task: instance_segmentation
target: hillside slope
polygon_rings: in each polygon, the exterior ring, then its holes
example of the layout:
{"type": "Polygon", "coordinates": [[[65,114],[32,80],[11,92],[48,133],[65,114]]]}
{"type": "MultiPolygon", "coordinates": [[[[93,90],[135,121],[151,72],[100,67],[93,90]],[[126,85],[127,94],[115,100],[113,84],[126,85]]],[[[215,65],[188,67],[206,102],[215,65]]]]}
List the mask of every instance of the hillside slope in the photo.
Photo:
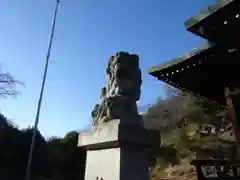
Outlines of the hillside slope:
{"type": "Polygon", "coordinates": [[[151,175],[153,180],[185,180],[189,179],[191,180],[196,179],[196,174],[195,167],[190,165],[191,160],[196,159],[235,159],[235,142],[232,138],[225,135],[218,135],[220,136],[215,135],[203,136],[202,137],[198,134],[191,135],[193,136],[189,136],[189,141],[183,145],[179,141],[180,144],[172,146],[172,148],[176,148],[176,157],[179,157],[178,162],[173,162],[170,158],[163,157],[167,155],[159,153],[158,159],[155,168],[151,171],[151,175]],[[171,161],[166,161],[169,160],[171,161]]]}

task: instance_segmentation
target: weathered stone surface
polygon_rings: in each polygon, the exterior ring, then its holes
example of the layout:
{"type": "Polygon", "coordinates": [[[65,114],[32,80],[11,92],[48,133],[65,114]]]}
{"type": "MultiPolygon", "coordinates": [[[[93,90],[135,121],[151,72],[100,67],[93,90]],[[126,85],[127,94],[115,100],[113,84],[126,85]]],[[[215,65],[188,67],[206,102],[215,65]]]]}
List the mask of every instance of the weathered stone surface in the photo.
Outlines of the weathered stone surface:
{"type": "Polygon", "coordinates": [[[85,176],[85,180],[135,180],[133,179],[142,180],[149,180],[150,175],[149,172],[149,157],[148,153],[146,149],[138,149],[124,147],[120,148],[105,149],[94,151],[87,151],[87,159],[85,176]]]}
{"type": "Polygon", "coordinates": [[[79,134],[79,138],[78,145],[86,149],[87,149],[87,158],[86,165],[85,180],[105,180],[109,179],[114,180],[131,180],[135,179],[142,180],[149,180],[149,167],[150,163],[149,148],[160,147],[160,137],[158,132],[152,131],[147,130],[143,127],[132,125],[122,123],[121,120],[115,120],[100,124],[97,126],[93,126],[89,131],[79,134]]]}
{"type": "Polygon", "coordinates": [[[119,180],[120,178],[120,148],[113,148],[111,149],[104,149],[96,151],[87,151],[86,171],[85,172],[85,180],[105,180],[109,179],[114,180],[119,180]]]}
{"type": "Polygon", "coordinates": [[[121,143],[124,144],[133,144],[138,146],[147,147],[159,147],[160,145],[160,137],[158,132],[154,131],[150,131],[146,129],[143,127],[132,125],[122,123],[121,120],[116,119],[106,123],[100,124],[98,126],[94,126],[89,130],[80,134],[79,135],[78,141],[78,145],[87,149],[94,149],[94,150],[98,149],[119,147],[121,143]]]}
{"type": "Polygon", "coordinates": [[[135,179],[142,180],[149,180],[149,167],[150,163],[149,148],[160,147],[160,136],[158,132],[145,129],[143,123],[143,118],[138,113],[136,101],[140,100],[142,79],[141,78],[141,71],[139,67],[139,59],[137,55],[131,54],[124,52],[120,52],[109,58],[108,66],[106,71],[107,85],[101,89],[100,102],[96,104],[92,112],[93,125],[87,132],[79,133],[78,146],[87,149],[87,155],[85,180],[110,180],[131,180],[135,179]]]}
{"type": "Polygon", "coordinates": [[[109,58],[108,66],[106,70],[107,85],[101,89],[100,103],[95,106],[92,112],[93,125],[97,125],[117,118],[122,119],[129,121],[135,119],[139,116],[137,109],[136,101],[140,99],[142,79],[141,78],[141,71],[139,67],[139,60],[138,56],[134,54],[130,54],[126,52],[120,52],[115,55],[109,58]]]}
{"type": "Polygon", "coordinates": [[[142,79],[141,81],[141,71],[139,67],[139,58],[138,56],[134,54],[130,54],[126,52],[120,52],[115,55],[116,56],[111,56],[109,59],[108,66],[106,71],[107,75],[107,95],[111,97],[112,96],[123,96],[136,101],[140,99],[142,79]]]}

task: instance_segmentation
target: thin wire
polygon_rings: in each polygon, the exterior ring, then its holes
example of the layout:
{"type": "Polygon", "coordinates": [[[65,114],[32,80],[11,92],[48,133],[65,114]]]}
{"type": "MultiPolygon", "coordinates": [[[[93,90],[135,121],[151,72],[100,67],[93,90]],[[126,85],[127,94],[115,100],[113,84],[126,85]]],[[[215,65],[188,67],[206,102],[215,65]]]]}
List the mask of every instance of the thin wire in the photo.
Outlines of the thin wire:
{"type": "Polygon", "coordinates": [[[49,44],[48,51],[46,57],[46,61],[45,66],[42,83],[40,94],[39,98],[38,103],[37,111],[35,121],[32,138],[30,150],[28,160],[28,164],[27,164],[25,180],[29,180],[30,176],[31,165],[32,163],[32,158],[34,147],[37,130],[41,108],[41,107],[43,96],[46,80],[48,68],[49,60],[52,46],[52,42],[54,35],[55,27],[56,23],[56,19],[58,10],[59,2],[61,1],[57,0],[56,8],[54,13],[54,17],[51,34],[49,44]]]}

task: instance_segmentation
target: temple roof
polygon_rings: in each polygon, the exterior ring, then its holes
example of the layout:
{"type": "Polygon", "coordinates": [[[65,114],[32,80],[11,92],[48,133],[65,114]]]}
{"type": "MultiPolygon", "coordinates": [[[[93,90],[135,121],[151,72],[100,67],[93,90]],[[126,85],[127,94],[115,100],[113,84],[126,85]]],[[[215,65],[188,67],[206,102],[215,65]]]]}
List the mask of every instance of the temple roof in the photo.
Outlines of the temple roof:
{"type": "Polygon", "coordinates": [[[224,42],[229,40],[238,41],[240,40],[240,38],[236,39],[239,35],[240,25],[239,23],[240,19],[240,1],[238,0],[220,0],[215,3],[200,11],[199,13],[185,21],[185,26],[187,30],[210,41],[214,43],[224,42]],[[234,37],[236,38],[228,38],[230,37],[234,37]]]}
{"type": "Polygon", "coordinates": [[[152,75],[158,74],[158,72],[163,71],[164,71],[166,68],[168,72],[171,68],[175,68],[172,66],[177,65],[179,65],[187,63],[187,61],[192,60],[189,63],[193,62],[192,57],[193,59],[196,55],[200,55],[201,53],[205,53],[205,51],[210,49],[213,46],[210,44],[205,44],[199,47],[200,48],[195,48],[188,52],[182,56],[179,56],[172,59],[166,62],[156,66],[151,67],[148,69],[148,73],[152,75]]]}
{"type": "Polygon", "coordinates": [[[207,44],[191,51],[185,55],[171,60],[168,62],[158,66],[153,67],[148,70],[149,74],[177,88],[188,92],[196,96],[215,102],[225,105],[224,92],[224,86],[229,85],[236,87],[240,87],[240,82],[238,78],[240,75],[240,62],[239,60],[240,54],[237,49],[224,49],[215,45],[207,44]]]}
{"type": "Polygon", "coordinates": [[[196,96],[215,102],[225,105],[224,90],[225,86],[240,88],[240,53],[239,49],[240,45],[240,0],[219,0],[185,22],[187,30],[208,40],[209,43],[194,49],[182,56],[173,59],[167,62],[149,69],[149,74],[177,88],[188,92],[196,96]]]}

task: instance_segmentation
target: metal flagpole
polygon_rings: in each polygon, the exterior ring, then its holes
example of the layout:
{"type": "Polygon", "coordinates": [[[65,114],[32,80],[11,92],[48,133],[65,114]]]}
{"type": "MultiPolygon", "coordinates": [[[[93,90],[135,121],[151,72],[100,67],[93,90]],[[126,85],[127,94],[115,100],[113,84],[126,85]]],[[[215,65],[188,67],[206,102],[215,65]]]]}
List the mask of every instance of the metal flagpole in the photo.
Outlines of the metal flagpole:
{"type": "Polygon", "coordinates": [[[46,58],[45,67],[42,82],[40,94],[38,102],[38,105],[36,114],[35,121],[32,138],[30,150],[28,158],[28,164],[27,164],[25,180],[29,180],[30,176],[31,167],[33,151],[34,149],[35,139],[38,125],[40,113],[43,96],[44,89],[46,81],[47,74],[49,61],[52,46],[52,42],[54,35],[56,20],[58,9],[58,7],[60,2],[61,1],[57,0],[56,8],[54,13],[54,17],[51,34],[49,44],[47,53],[46,58]]]}

